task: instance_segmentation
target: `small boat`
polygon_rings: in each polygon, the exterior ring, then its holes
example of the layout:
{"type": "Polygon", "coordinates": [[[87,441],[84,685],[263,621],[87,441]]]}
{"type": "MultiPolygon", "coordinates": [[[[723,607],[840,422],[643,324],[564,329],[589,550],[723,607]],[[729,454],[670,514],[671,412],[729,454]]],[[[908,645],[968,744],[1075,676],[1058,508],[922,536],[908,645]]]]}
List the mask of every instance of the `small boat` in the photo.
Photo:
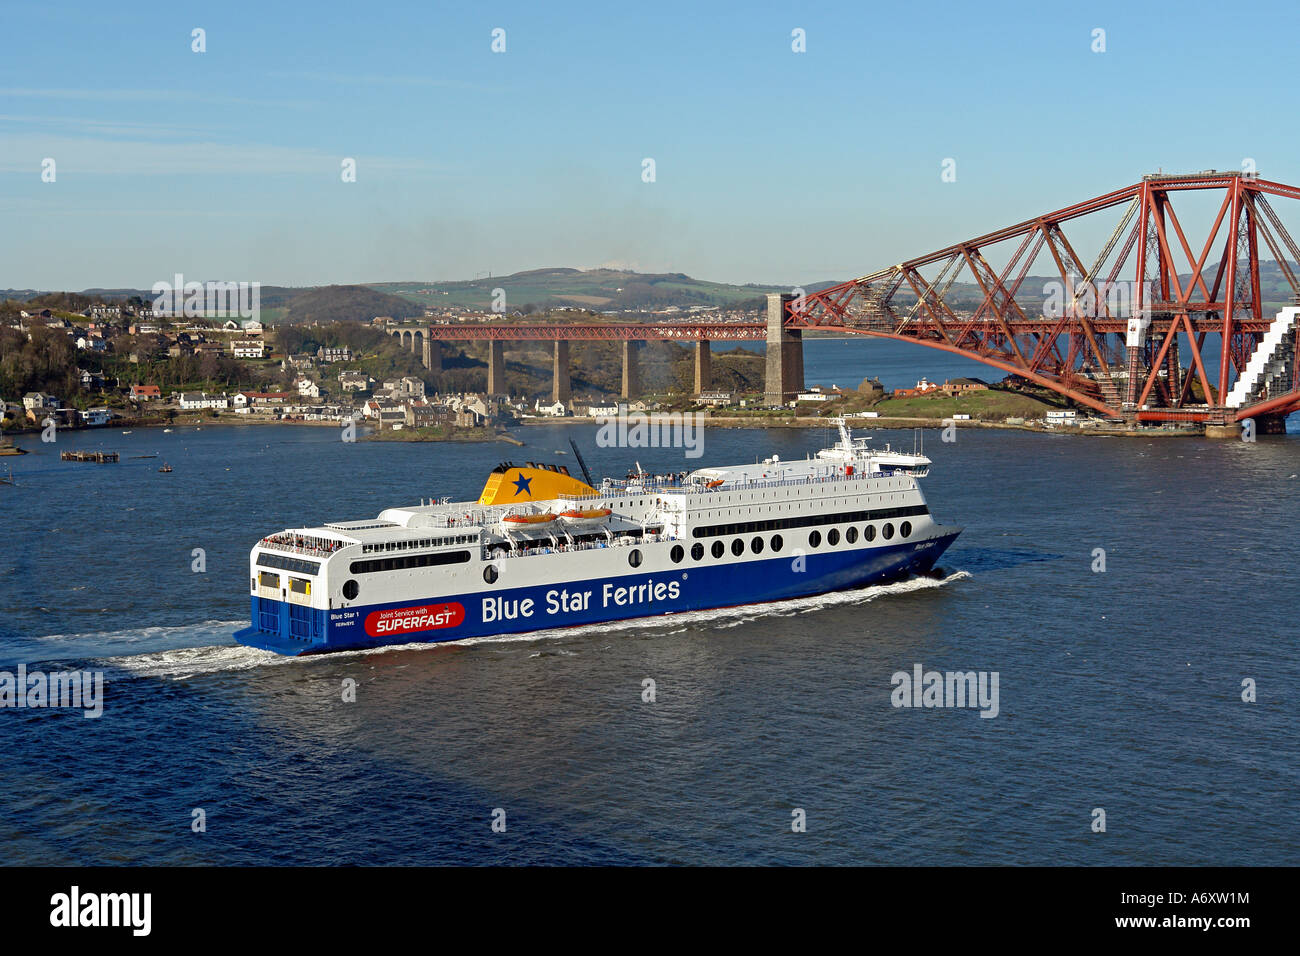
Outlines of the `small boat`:
{"type": "Polygon", "coordinates": [[[171,473],[174,469],[167,463],[165,463],[157,470],[161,473],[171,473]]]}
{"type": "Polygon", "coordinates": [[[725,483],[725,479],[716,479],[706,483],[705,487],[711,489],[716,488],[725,483]]]}
{"type": "Polygon", "coordinates": [[[502,524],[508,528],[522,528],[535,527],[551,523],[556,520],[556,514],[549,512],[541,513],[519,514],[508,515],[502,519],[502,524]]]}
{"type": "Polygon", "coordinates": [[[560,513],[559,517],[567,523],[586,523],[604,520],[612,514],[611,508],[571,509],[560,513]]]}
{"type": "Polygon", "coordinates": [[[7,476],[0,476],[0,485],[17,486],[13,476],[12,468],[10,468],[7,476]]]}
{"type": "Polygon", "coordinates": [[[122,431],[123,436],[124,435],[128,435],[132,433],[132,431],[130,430],[126,430],[122,431]]]}
{"type": "Polygon", "coordinates": [[[167,428],[163,429],[163,434],[170,433],[174,430],[170,428],[167,428]]]}

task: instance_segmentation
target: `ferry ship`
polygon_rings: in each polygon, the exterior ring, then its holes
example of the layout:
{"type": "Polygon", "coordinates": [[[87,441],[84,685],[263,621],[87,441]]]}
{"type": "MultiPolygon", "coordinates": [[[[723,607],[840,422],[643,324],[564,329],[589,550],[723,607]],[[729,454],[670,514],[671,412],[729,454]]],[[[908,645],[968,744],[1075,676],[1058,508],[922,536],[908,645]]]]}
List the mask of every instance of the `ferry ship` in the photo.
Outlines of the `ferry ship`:
{"type": "Polygon", "coordinates": [[[250,554],[251,625],[235,633],[239,642],[289,656],[513,633],[788,599],[864,586],[928,572],[962,529],[935,523],[918,484],[932,463],[923,453],[869,448],[865,437],[854,437],[843,419],[835,419],[840,441],[803,460],[785,461],[774,455],[752,464],[705,468],[673,475],[630,474],[595,485],[578,455],[584,481],[563,465],[503,462],[492,471],[477,502],[432,501],[385,510],[375,520],[343,521],[277,532],[260,540],[250,554]]]}

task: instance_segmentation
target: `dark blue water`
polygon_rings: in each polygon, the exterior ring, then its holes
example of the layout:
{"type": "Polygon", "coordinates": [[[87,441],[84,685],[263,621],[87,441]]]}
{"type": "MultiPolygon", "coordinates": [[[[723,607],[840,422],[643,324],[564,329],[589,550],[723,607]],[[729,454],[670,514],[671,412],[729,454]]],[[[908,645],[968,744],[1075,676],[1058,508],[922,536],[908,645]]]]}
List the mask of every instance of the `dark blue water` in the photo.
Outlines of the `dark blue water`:
{"type": "Polygon", "coordinates": [[[990,383],[1000,381],[1007,373],[978,362],[935,348],[859,335],[848,338],[807,338],[803,341],[806,385],[838,386],[845,389],[854,389],[866,378],[878,378],[886,389],[913,388],[924,375],[929,381],[941,383],[950,378],[975,377],[990,383]]]}
{"type": "MultiPolygon", "coordinates": [[[[473,497],[498,459],[543,456],[577,438],[595,472],[623,474],[632,455],[653,471],[685,467],[678,452],[595,448],[593,427],[521,427],[527,446],[342,443],[332,428],[256,426],[70,434],[12,463],[19,487],[0,487],[5,532],[0,553],[0,667],[39,661],[106,671],[105,715],[94,721],[70,711],[0,710],[6,786],[0,792],[0,859],[7,863],[944,863],[1293,864],[1300,797],[1295,545],[1300,526],[1300,438],[1229,442],[1106,439],[963,430],[953,445],[926,437],[936,467],[924,484],[937,518],[966,526],[936,579],[787,604],[453,645],[289,661],[235,646],[229,637],[247,616],[247,548],[265,531],[327,519],[373,516],[384,507],[432,496],[473,497]],[[927,669],[999,672],[1000,715],[982,720],[974,710],[892,708],[890,675],[919,663],[927,669]],[[124,454],[118,466],[59,463],[57,449],[104,447],[124,454]],[[791,833],[791,809],[807,811],[808,832],[791,833]],[[1106,809],[1107,833],[1090,832],[1093,808],[1106,809]],[[1257,681],[1258,703],[1241,702],[1242,679],[1257,681]],[[207,811],[207,833],[190,832],[193,809],[207,811]],[[491,832],[493,808],[506,810],[507,832],[491,832]],[[355,704],[340,699],[345,678],[359,682],[355,704]],[[641,702],[643,679],[657,682],[657,703],[641,702]],[[1092,572],[1094,548],[1106,549],[1106,573],[1092,572]],[[193,548],[205,549],[206,572],[191,571],[193,548]]],[[[816,431],[709,430],[703,461],[718,463],[814,451],[826,438],[816,431]]]]}

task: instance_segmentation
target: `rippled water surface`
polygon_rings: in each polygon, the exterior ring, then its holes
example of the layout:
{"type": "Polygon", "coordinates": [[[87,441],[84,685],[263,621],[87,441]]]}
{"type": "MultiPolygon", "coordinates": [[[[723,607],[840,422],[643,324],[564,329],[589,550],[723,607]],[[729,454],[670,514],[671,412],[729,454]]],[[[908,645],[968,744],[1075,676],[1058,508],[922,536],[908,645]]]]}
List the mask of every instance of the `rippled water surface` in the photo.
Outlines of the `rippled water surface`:
{"type": "MultiPolygon", "coordinates": [[[[966,526],[937,577],[800,601],[513,637],[290,660],[233,645],[246,616],[247,549],[267,530],[374,514],[428,496],[476,497],[488,470],[502,458],[547,458],[577,438],[594,472],[622,475],[635,457],[651,470],[694,466],[670,450],[596,449],[593,426],[517,428],[527,446],[341,443],[334,429],[276,426],[68,433],[56,447],[119,450],[120,465],[61,464],[55,448],[21,440],[35,452],[12,462],[18,487],[0,487],[0,663],[104,669],[105,715],[92,721],[75,712],[0,709],[6,768],[0,799],[0,859],[7,863],[1295,863],[1300,784],[1295,542],[1300,531],[1300,436],[1243,442],[1106,439],[964,430],[953,445],[925,437],[936,468],[923,484],[937,519],[966,526]],[[1000,713],[891,707],[891,674],[924,668],[999,672],[1000,713]],[[807,833],[791,833],[792,809],[807,811],[807,833]],[[207,833],[191,833],[191,811],[206,810],[207,833]],[[1093,808],[1105,808],[1107,832],[1090,832],[1093,808]],[[491,832],[492,809],[506,810],[507,832],[491,832]],[[1241,701],[1243,678],[1257,682],[1258,702],[1241,701]],[[344,679],[357,680],[357,702],[341,702],[344,679]],[[657,702],[641,701],[645,678],[656,681],[657,702]],[[192,572],[193,549],[204,549],[206,572],[192,572]],[[1094,549],[1105,549],[1106,572],[1094,574],[1094,549]]],[[[708,430],[703,464],[801,456],[827,443],[820,431],[708,430]]],[[[878,436],[911,447],[910,433],[878,436]]]]}

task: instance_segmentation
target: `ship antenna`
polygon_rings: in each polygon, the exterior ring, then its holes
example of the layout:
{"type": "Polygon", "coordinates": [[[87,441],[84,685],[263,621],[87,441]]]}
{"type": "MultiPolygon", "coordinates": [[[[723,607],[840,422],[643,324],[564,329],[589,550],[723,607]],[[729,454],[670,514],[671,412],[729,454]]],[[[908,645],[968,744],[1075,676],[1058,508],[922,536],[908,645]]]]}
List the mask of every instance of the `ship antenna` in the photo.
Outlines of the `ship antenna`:
{"type": "Polygon", "coordinates": [[[585,462],[574,440],[570,437],[569,441],[577,461],[582,471],[585,480],[588,485],[594,487],[591,475],[585,462]]]}

